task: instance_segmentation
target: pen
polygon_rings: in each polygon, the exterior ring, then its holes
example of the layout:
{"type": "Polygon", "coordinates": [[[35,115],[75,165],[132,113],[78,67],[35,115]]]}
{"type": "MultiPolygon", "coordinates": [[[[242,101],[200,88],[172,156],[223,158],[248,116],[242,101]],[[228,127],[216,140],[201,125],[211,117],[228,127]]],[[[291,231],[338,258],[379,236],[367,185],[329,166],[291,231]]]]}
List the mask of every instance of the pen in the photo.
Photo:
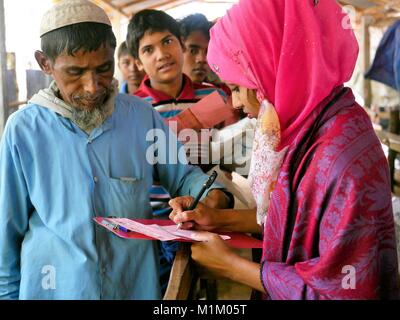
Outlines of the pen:
{"type": "MultiPolygon", "coordinates": [[[[202,196],[207,189],[209,189],[216,179],[218,174],[216,173],[218,172],[214,171],[213,172],[211,175],[203,185],[201,189],[194,200],[191,204],[187,210],[189,211],[195,209],[202,196]]],[[[182,222],[181,222],[177,225],[177,229],[180,229],[182,225],[182,222]]]]}
{"type": "Polygon", "coordinates": [[[105,226],[110,227],[114,230],[119,230],[125,232],[130,232],[132,231],[124,227],[117,224],[111,222],[107,220],[103,219],[101,223],[105,226]]]}

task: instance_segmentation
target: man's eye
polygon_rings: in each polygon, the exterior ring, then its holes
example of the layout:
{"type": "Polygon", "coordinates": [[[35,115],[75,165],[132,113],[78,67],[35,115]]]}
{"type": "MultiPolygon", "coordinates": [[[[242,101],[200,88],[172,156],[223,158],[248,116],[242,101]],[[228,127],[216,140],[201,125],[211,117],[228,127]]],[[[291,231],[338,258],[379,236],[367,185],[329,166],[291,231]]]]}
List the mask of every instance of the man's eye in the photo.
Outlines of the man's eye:
{"type": "Polygon", "coordinates": [[[172,43],[174,41],[171,39],[166,39],[165,41],[164,39],[164,44],[168,44],[167,45],[172,43]]]}
{"type": "Polygon", "coordinates": [[[199,51],[198,49],[191,49],[190,52],[192,55],[197,55],[199,51]]]}
{"type": "Polygon", "coordinates": [[[80,69],[70,69],[66,72],[70,75],[73,76],[78,76],[82,74],[84,72],[80,69]]]}
{"type": "Polygon", "coordinates": [[[98,68],[97,67],[97,72],[100,72],[101,73],[110,71],[111,67],[111,65],[109,64],[102,66],[98,68]]]}
{"type": "Polygon", "coordinates": [[[146,54],[150,54],[152,52],[152,48],[145,48],[141,51],[146,54]]]}
{"type": "Polygon", "coordinates": [[[239,87],[235,87],[230,91],[234,92],[239,93],[239,87]]]}

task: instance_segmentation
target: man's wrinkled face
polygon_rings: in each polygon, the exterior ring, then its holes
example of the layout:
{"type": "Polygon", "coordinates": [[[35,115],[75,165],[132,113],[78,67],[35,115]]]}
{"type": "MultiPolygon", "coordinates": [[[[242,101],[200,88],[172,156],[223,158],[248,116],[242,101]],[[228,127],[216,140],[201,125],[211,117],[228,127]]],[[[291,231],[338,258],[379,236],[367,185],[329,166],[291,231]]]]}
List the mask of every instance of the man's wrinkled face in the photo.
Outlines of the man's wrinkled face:
{"type": "Polygon", "coordinates": [[[60,91],[60,95],[63,100],[78,110],[86,111],[90,111],[101,108],[108,97],[111,87],[114,71],[114,49],[107,44],[102,46],[96,51],[88,52],[81,50],[77,51],[73,56],[66,53],[59,55],[53,63],[41,53],[36,52],[36,58],[43,71],[47,74],[53,77],[60,91]]]}
{"type": "Polygon", "coordinates": [[[207,52],[208,48],[209,40],[201,31],[194,31],[189,35],[183,43],[184,47],[184,61],[183,72],[190,77],[193,82],[204,82],[210,70],[207,61],[207,52]]]}
{"type": "Polygon", "coordinates": [[[150,78],[152,83],[163,84],[167,84],[172,82],[182,76],[183,55],[182,48],[178,38],[168,31],[163,31],[161,32],[146,32],[139,42],[138,58],[139,56],[138,65],[138,69],[145,71],[150,78]]]}

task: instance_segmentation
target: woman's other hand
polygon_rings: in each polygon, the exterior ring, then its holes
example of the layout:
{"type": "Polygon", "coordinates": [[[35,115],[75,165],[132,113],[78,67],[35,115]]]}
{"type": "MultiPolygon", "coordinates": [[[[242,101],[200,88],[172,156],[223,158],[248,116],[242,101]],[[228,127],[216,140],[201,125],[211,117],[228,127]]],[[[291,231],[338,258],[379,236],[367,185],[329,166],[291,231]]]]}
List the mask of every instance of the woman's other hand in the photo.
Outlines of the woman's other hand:
{"type": "Polygon", "coordinates": [[[226,277],[230,267],[236,257],[238,257],[219,235],[213,233],[202,231],[197,231],[192,233],[192,236],[195,240],[200,242],[193,243],[191,247],[192,255],[192,259],[199,265],[209,270],[214,276],[226,277]]]}

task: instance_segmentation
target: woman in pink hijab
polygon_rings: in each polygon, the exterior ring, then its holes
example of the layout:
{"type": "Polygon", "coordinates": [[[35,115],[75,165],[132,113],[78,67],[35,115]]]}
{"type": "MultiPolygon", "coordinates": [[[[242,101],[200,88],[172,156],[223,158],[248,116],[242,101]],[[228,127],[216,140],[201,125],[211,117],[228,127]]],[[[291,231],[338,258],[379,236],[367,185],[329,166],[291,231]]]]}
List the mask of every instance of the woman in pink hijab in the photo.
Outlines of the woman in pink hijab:
{"type": "Polygon", "coordinates": [[[388,166],[379,141],[374,132],[369,117],[355,101],[352,91],[342,85],[352,76],[358,53],[358,47],[353,31],[347,28],[348,18],[335,0],[241,0],[212,29],[207,59],[212,69],[231,86],[235,105],[258,117],[251,168],[249,179],[257,206],[257,210],[213,210],[201,204],[193,211],[184,211],[191,201],[187,196],[170,201],[174,210],[170,217],[177,223],[184,222],[183,227],[209,231],[217,229],[255,233],[260,232],[263,236],[263,253],[261,263],[249,261],[237,255],[215,234],[203,231],[197,236],[200,241],[192,246],[192,257],[199,264],[208,268],[214,273],[248,285],[264,294],[266,299],[397,299],[399,295],[397,258],[388,166]]]}

